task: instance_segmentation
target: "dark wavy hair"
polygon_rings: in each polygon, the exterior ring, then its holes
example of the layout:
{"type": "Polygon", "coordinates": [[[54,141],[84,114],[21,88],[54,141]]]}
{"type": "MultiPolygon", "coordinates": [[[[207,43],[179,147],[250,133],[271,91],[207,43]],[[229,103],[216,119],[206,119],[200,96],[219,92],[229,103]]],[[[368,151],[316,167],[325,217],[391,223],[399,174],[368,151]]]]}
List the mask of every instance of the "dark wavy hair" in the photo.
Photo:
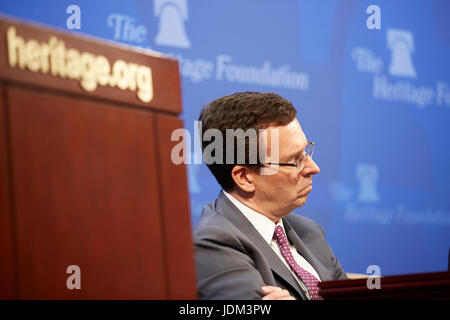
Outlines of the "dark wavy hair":
{"type": "MultiPolygon", "coordinates": [[[[297,110],[293,107],[291,102],[274,93],[244,92],[239,92],[216,99],[204,106],[200,112],[199,121],[201,121],[201,138],[206,130],[211,129],[217,129],[221,132],[225,142],[226,129],[241,129],[244,131],[251,129],[257,130],[264,129],[270,126],[281,126],[289,124],[296,116],[297,110]]],[[[229,191],[234,188],[234,182],[231,175],[232,168],[238,163],[236,158],[237,156],[235,141],[227,141],[223,145],[223,161],[219,163],[214,162],[207,165],[218,182],[224,190],[229,191]],[[226,144],[233,143],[234,153],[234,162],[225,161],[226,157],[226,144]]],[[[250,163],[249,144],[254,143],[258,144],[258,138],[255,143],[249,139],[245,141],[245,165],[254,170],[260,165],[259,161],[255,164],[250,163]]],[[[202,140],[202,151],[212,142],[202,140]]]]}

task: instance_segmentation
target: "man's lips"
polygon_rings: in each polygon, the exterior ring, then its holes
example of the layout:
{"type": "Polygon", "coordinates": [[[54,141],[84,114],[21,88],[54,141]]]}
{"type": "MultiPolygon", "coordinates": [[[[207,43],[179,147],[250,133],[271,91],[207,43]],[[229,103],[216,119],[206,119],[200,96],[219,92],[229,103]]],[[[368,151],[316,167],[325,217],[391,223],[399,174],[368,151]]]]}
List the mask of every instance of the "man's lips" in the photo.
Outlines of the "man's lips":
{"type": "Polygon", "coordinates": [[[312,183],[311,181],[308,185],[301,190],[300,195],[301,196],[307,195],[312,189],[312,183]]]}

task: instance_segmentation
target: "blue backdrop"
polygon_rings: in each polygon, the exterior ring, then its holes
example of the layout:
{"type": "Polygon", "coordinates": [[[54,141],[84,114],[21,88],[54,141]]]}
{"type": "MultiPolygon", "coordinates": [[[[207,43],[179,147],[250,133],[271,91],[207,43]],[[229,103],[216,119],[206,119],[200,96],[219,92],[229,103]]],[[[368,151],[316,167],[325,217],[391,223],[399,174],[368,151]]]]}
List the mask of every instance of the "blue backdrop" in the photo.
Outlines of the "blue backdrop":
{"type": "MultiPolygon", "coordinates": [[[[192,132],[201,107],[206,102],[223,95],[246,90],[275,92],[292,101],[298,111],[298,118],[309,139],[316,141],[315,159],[322,171],[314,180],[314,188],[306,205],[295,211],[317,221],[325,228],[328,240],[346,271],[364,273],[369,265],[379,265],[383,275],[446,270],[450,238],[450,153],[448,140],[450,136],[450,21],[446,16],[450,10],[450,1],[422,1],[254,0],[162,0],[92,1],[84,0],[20,1],[0,1],[0,12],[60,28],[152,49],[175,56],[181,65],[185,127],[192,132]],[[70,5],[79,6],[79,26],[72,10],[67,10],[70,5]],[[378,5],[377,9],[367,9],[371,5],[378,5]]],[[[205,165],[191,164],[188,168],[192,221],[195,226],[204,204],[217,197],[219,187],[205,165]]]]}

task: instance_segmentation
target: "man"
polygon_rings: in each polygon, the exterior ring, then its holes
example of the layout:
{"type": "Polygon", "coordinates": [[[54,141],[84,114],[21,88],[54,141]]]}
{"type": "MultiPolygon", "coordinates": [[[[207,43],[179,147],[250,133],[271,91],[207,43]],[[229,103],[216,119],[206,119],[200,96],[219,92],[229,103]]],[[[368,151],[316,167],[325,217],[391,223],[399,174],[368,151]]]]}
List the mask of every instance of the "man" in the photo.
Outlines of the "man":
{"type": "Polygon", "coordinates": [[[210,129],[219,130],[225,138],[227,129],[242,129],[245,133],[255,129],[263,139],[245,139],[245,161],[238,161],[238,145],[228,139],[223,149],[222,160],[211,162],[208,156],[217,159],[217,154],[206,155],[206,150],[210,142],[203,139],[202,147],[205,161],[223,189],[216,200],[206,205],[194,233],[198,291],[200,299],[322,299],[318,294],[317,282],[347,278],[341,266],[326,242],[323,229],[310,219],[290,213],[305,203],[312,188],[312,176],[321,171],[311,157],[314,143],[307,140],[296,117],[296,111],[290,102],[273,93],[240,92],[214,100],[202,109],[199,119],[202,126],[202,134],[210,129]],[[251,145],[257,143],[259,161],[251,162],[251,145]],[[231,164],[227,154],[234,150],[231,164]],[[260,154],[262,149],[266,150],[262,160],[260,154]]]}

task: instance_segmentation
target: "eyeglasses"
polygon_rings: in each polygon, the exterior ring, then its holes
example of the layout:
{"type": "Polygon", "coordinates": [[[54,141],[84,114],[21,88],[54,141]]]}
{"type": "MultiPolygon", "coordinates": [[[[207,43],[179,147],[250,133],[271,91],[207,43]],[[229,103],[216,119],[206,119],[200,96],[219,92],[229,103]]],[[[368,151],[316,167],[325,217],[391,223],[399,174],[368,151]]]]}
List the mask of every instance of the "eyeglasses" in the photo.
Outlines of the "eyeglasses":
{"type": "Polygon", "coordinates": [[[267,163],[263,163],[263,165],[270,165],[287,166],[296,167],[297,171],[297,172],[301,172],[304,168],[305,166],[306,158],[308,157],[312,158],[314,150],[315,142],[311,141],[312,142],[308,142],[307,146],[306,146],[304,154],[293,163],[270,163],[272,162],[267,163]]]}

